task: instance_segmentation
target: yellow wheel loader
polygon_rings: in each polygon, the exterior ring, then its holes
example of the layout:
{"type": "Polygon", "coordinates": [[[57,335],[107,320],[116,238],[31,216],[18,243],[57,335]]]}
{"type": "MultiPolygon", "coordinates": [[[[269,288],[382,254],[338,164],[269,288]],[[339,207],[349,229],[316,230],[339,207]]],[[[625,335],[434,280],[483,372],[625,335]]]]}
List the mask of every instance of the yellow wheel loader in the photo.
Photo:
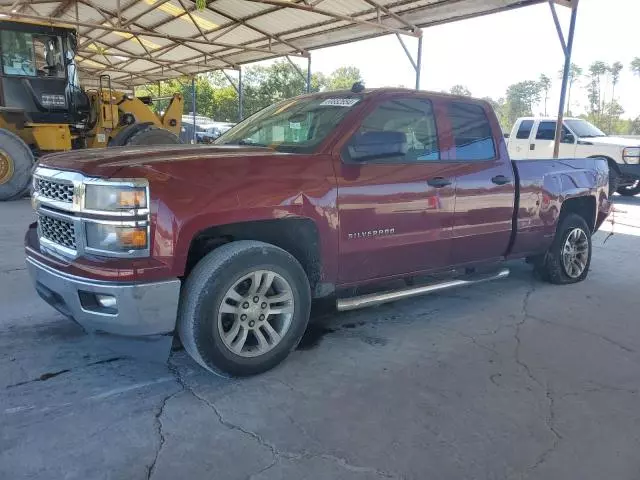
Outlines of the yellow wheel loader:
{"type": "Polygon", "coordinates": [[[75,29],[34,23],[0,20],[0,201],[19,197],[29,188],[32,169],[36,158],[47,153],[76,149],[131,145],[156,145],[181,143],[179,139],[184,100],[180,94],[175,94],[161,117],[150,109],[151,99],[113,90],[109,76],[100,76],[97,89],[80,88],[75,58],[77,43],[75,29]]]}

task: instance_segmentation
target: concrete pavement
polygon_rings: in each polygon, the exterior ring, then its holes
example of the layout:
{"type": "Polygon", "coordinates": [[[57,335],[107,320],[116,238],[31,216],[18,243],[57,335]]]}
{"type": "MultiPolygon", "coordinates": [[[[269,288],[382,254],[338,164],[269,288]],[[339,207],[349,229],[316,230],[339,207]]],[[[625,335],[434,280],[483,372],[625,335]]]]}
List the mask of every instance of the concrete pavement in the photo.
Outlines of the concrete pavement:
{"type": "Polygon", "coordinates": [[[122,359],[37,298],[23,266],[22,234],[33,217],[27,201],[0,204],[0,478],[63,479],[373,479],[377,478],[436,479],[637,479],[640,475],[640,304],[639,285],[640,198],[616,198],[615,234],[605,242],[606,230],[596,235],[592,269],[588,280],[575,286],[555,287],[534,279],[527,264],[515,262],[510,279],[349,313],[318,312],[303,345],[282,366],[261,376],[242,380],[225,380],[206,373],[181,350],[173,353],[169,366],[122,359]]]}

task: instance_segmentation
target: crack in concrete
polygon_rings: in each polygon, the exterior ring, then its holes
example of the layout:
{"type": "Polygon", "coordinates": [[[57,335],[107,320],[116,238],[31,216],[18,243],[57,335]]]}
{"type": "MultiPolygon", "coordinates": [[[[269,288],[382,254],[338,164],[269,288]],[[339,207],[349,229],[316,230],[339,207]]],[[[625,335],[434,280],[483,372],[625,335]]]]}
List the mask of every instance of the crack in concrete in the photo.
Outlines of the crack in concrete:
{"type": "MultiPolygon", "coordinates": [[[[178,369],[169,362],[169,368],[177,382],[181,386],[181,390],[165,398],[156,417],[161,427],[161,416],[167,401],[174,396],[182,392],[188,393],[210,408],[216,416],[219,423],[226,428],[236,431],[253,439],[261,446],[268,449],[273,457],[271,463],[258,471],[248,475],[247,480],[252,479],[276,466],[282,459],[295,460],[319,458],[331,461],[345,470],[362,473],[370,473],[382,478],[399,479],[403,477],[371,467],[354,465],[344,458],[325,453],[316,453],[305,451],[296,453],[279,450],[274,444],[266,440],[262,435],[226,420],[216,405],[198,393],[184,381],[178,369]]],[[[164,444],[164,435],[160,428],[158,431],[161,441],[154,460],[148,471],[147,480],[150,480],[161,450],[164,444]]]]}
{"type": "Polygon", "coordinates": [[[528,308],[531,297],[536,290],[535,280],[532,280],[531,286],[523,298],[521,314],[523,318],[516,325],[514,336],[516,343],[514,355],[516,363],[525,371],[529,379],[539,386],[545,393],[545,397],[548,404],[548,413],[545,419],[545,424],[547,428],[553,436],[553,441],[550,447],[546,449],[538,456],[536,460],[531,466],[526,469],[530,472],[536,469],[546,462],[549,457],[557,448],[562,438],[562,436],[555,427],[555,399],[552,391],[549,387],[548,383],[544,384],[535,376],[527,363],[523,361],[520,355],[520,350],[522,343],[520,336],[520,330],[528,319],[535,319],[528,312],[528,308]]]}
{"type": "Polygon", "coordinates": [[[9,273],[17,271],[22,271],[26,270],[26,267],[15,267],[17,268],[12,268],[0,270],[0,273],[9,273]]]}
{"type": "Polygon", "coordinates": [[[52,372],[46,372],[37,377],[32,379],[19,382],[7,386],[4,388],[9,389],[37,382],[43,382],[56,377],[62,375],[66,373],[70,373],[78,370],[92,366],[114,362],[123,359],[123,357],[114,357],[89,363],[76,368],[68,369],[63,369],[58,371],[52,372]]]}
{"type": "Polygon", "coordinates": [[[176,381],[181,388],[176,392],[174,392],[164,397],[157,411],[154,416],[154,421],[158,438],[159,438],[158,447],[155,452],[154,458],[151,464],[147,468],[147,474],[146,479],[150,480],[155,472],[156,465],[162,451],[166,442],[162,420],[162,416],[168,401],[186,390],[186,387],[178,373],[176,367],[172,365],[169,360],[168,364],[168,368],[173,375],[176,381]]]}
{"type": "Polygon", "coordinates": [[[528,317],[539,322],[548,324],[574,331],[588,335],[602,340],[610,344],[615,346],[624,351],[630,353],[638,353],[634,349],[623,344],[604,335],[594,332],[590,330],[575,326],[557,322],[542,318],[530,315],[528,317]]]}

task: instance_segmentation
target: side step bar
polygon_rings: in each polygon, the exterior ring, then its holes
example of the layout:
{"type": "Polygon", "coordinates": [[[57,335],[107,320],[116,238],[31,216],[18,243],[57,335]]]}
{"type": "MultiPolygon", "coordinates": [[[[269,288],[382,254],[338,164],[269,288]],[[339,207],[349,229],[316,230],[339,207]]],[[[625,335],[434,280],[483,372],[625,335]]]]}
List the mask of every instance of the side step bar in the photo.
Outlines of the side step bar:
{"type": "Polygon", "coordinates": [[[495,273],[471,275],[465,278],[450,280],[439,283],[432,284],[414,287],[410,287],[398,290],[364,295],[355,297],[340,299],[336,301],[337,310],[342,311],[347,311],[372,306],[378,305],[389,302],[432,293],[459,287],[505,278],[510,274],[509,268],[503,268],[495,273]]]}

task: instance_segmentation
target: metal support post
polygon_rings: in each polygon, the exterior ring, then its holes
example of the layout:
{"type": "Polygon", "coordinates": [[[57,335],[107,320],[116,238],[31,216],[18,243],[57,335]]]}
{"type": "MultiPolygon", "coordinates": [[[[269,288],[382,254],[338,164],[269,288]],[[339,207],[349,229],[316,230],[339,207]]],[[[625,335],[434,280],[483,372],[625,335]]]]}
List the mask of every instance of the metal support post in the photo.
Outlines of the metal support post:
{"type": "Polygon", "coordinates": [[[401,36],[396,32],[396,36],[400,43],[415,72],[415,88],[418,89],[420,88],[420,72],[421,68],[422,46],[422,32],[420,32],[420,36],[418,38],[418,45],[417,58],[415,61],[401,36]]]}
{"type": "Polygon", "coordinates": [[[309,93],[311,92],[311,57],[310,53],[307,59],[307,67],[306,88],[306,92],[309,93]]]}
{"type": "Polygon", "coordinates": [[[195,144],[197,143],[196,128],[196,92],[195,75],[192,79],[191,85],[192,89],[192,107],[193,129],[193,134],[192,143],[195,144]]]}
{"type": "Polygon", "coordinates": [[[416,69],[416,80],[415,85],[416,91],[420,89],[421,72],[422,56],[422,49],[423,39],[422,34],[418,39],[418,46],[416,66],[415,71],[416,69]]]}
{"type": "Polygon", "coordinates": [[[577,13],[579,0],[573,0],[571,7],[571,14],[568,38],[566,44],[555,12],[555,6],[552,0],[548,0],[551,8],[558,31],[559,38],[563,49],[565,58],[560,98],[556,127],[553,155],[553,158],[558,158],[563,123],[568,80],[570,72],[572,51],[577,13]]]}
{"type": "Polygon", "coordinates": [[[239,104],[238,109],[239,121],[243,121],[243,107],[244,97],[242,77],[242,70],[240,67],[238,70],[238,94],[239,104]]]}

